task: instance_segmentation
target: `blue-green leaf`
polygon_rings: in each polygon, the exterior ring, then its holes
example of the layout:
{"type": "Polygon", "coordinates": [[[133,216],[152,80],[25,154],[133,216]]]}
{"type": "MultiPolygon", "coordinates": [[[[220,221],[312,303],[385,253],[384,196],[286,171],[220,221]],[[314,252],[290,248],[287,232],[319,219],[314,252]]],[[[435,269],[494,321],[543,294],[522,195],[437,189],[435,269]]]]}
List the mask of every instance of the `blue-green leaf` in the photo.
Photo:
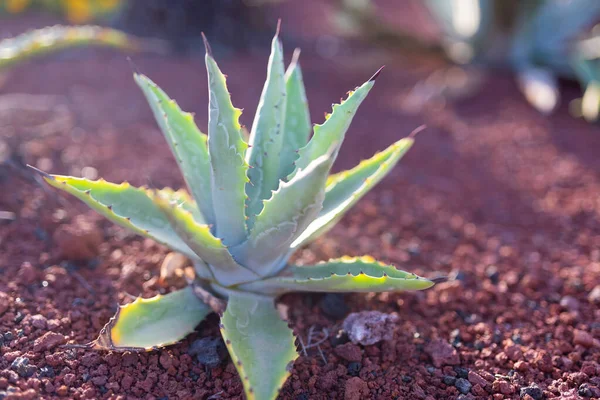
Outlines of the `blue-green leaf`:
{"type": "Polygon", "coordinates": [[[287,96],[283,140],[280,157],[279,177],[283,180],[293,172],[295,162],[298,157],[298,151],[307,144],[312,129],[311,124],[309,111],[301,69],[298,60],[300,53],[299,49],[296,49],[291,62],[286,72],[286,88],[287,96]]]}
{"type": "Polygon", "coordinates": [[[239,260],[243,260],[244,265],[263,276],[273,273],[280,265],[283,257],[288,254],[290,244],[305,230],[308,225],[318,214],[322,207],[325,184],[331,165],[332,159],[326,155],[319,158],[309,165],[307,169],[300,171],[290,182],[282,182],[278,190],[274,192],[272,197],[264,202],[264,207],[261,213],[257,216],[254,228],[251,232],[248,241],[231,249],[233,255],[239,260]]]}
{"type": "Polygon", "coordinates": [[[279,295],[292,291],[329,292],[374,292],[408,290],[422,290],[433,286],[434,282],[411,273],[399,270],[392,266],[381,263],[369,256],[362,257],[345,257],[311,266],[293,266],[291,270],[292,276],[282,276],[270,278],[241,285],[240,289],[264,294],[279,295]]]}
{"type": "Polygon", "coordinates": [[[246,228],[245,205],[246,199],[245,186],[249,181],[247,175],[248,165],[245,161],[245,156],[248,146],[242,139],[239,118],[241,111],[233,106],[226,84],[226,79],[213,58],[206,37],[205,42],[207,48],[206,65],[208,74],[209,98],[208,144],[211,163],[212,187],[212,194],[216,225],[216,234],[229,246],[240,243],[246,239],[246,228]]]}
{"type": "Polygon", "coordinates": [[[290,177],[297,173],[298,170],[306,168],[310,162],[323,155],[329,151],[334,143],[337,144],[332,155],[332,160],[334,161],[347,131],[358,108],[374,85],[375,80],[381,70],[381,68],[372,78],[361,86],[350,92],[347,99],[338,104],[333,105],[332,113],[327,116],[325,122],[320,125],[315,125],[313,136],[306,146],[300,149],[298,158],[296,161],[296,169],[290,177]]]}
{"type": "Polygon", "coordinates": [[[194,330],[197,326],[212,310],[195,295],[191,286],[165,295],[158,295],[149,299],[138,298],[133,302],[119,308],[116,315],[105,325],[96,341],[90,343],[90,348],[117,351],[129,351],[144,350],[148,351],[178,342],[194,330]]]}
{"type": "Polygon", "coordinates": [[[257,279],[258,275],[246,268],[240,265],[234,260],[227,247],[223,244],[222,240],[213,236],[208,225],[199,223],[194,220],[192,213],[158,193],[153,196],[155,202],[163,212],[180,238],[197,254],[197,256],[207,263],[215,279],[223,286],[229,286],[257,279]]]}
{"type": "Polygon", "coordinates": [[[267,76],[250,134],[250,148],[245,156],[251,168],[248,173],[250,181],[246,186],[246,192],[248,196],[247,206],[248,225],[251,230],[256,215],[262,210],[263,200],[270,198],[272,191],[277,189],[279,182],[280,153],[282,148],[284,123],[286,108],[286,90],[284,74],[283,49],[277,33],[273,39],[267,72],[267,76]]]}
{"type": "Polygon", "coordinates": [[[294,342],[294,335],[285,322],[281,320],[279,315],[275,308],[273,298],[240,292],[230,292],[227,308],[221,319],[221,333],[234,363],[241,377],[247,400],[274,400],[290,373],[294,361],[298,356],[294,342]]]}
{"type": "Polygon", "coordinates": [[[186,182],[202,213],[209,224],[215,224],[212,196],[210,162],[207,144],[207,136],[198,129],[194,121],[193,115],[182,111],[175,101],[171,100],[165,92],[146,76],[134,74],[135,80],[142,90],[153,111],[155,118],[168,142],[175,157],[179,164],[186,182]]]}
{"type": "Polygon", "coordinates": [[[362,162],[351,170],[341,172],[328,178],[323,208],[319,215],[296,240],[292,243],[291,247],[296,248],[313,240],[333,227],[353,205],[387,175],[414,143],[414,139],[409,137],[400,140],[383,151],[376,154],[371,158],[362,162]]]}
{"type": "MultiPolygon", "coordinates": [[[[178,236],[165,216],[158,206],[151,198],[147,189],[133,187],[128,183],[115,184],[102,180],[92,181],[85,179],[66,176],[44,174],[44,178],[50,185],[62,190],[78,198],[93,209],[110,220],[139,234],[153,239],[193,259],[198,258],[195,254],[178,236]]],[[[177,192],[167,189],[162,193],[174,196],[177,192]]],[[[193,204],[187,203],[186,207],[194,208],[193,204]]],[[[174,197],[181,200],[181,196],[174,197]]]]}

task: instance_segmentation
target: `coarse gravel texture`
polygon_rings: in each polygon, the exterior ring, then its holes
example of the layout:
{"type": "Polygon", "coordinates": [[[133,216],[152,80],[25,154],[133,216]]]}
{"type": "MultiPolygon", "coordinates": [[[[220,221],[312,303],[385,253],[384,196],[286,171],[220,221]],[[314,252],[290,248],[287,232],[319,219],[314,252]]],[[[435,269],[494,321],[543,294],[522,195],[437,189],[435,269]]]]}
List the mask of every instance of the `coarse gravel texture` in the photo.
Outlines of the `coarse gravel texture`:
{"type": "MultiPolygon", "coordinates": [[[[334,230],[295,255],[298,262],[307,263],[342,255],[369,255],[427,277],[446,275],[452,279],[421,293],[346,294],[347,313],[373,309],[399,317],[392,339],[366,347],[336,336],[344,315],[323,311],[325,295],[291,295],[284,296],[293,330],[306,341],[310,330],[317,336],[329,331],[331,338],[299,357],[281,395],[281,399],[572,399],[600,397],[600,128],[569,117],[567,103],[579,92],[575,86],[565,85],[565,101],[555,115],[543,118],[527,105],[510,76],[499,73],[486,82],[484,90],[458,102],[429,104],[415,115],[402,108],[413,86],[436,68],[436,63],[416,63],[336,39],[337,53],[325,55],[314,35],[328,33],[290,22],[289,34],[306,41],[301,61],[314,123],[348,90],[363,82],[384,61],[388,66],[353,122],[335,169],[348,168],[425,123],[429,128],[418,136],[416,145],[387,178],[353,208],[334,230]]],[[[229,358],[213,369],[204,367],[190,348],[198,338],[219,336],[214,315],[181,343],[162,350],[142,354],[87,351],[60,347],[64,344],[92,341],[120,304],[131,301],[131,296],[152,296],[185,285],[181,277],[159,283],[159,268],[168,250],[150,241],[136,237],[95,215],[83,205],[33,182],[30,175],[1,167],[0,209],[16,213],[16,220],[0,223],[0,393],[8,399],[60,398],[242,399],[242,385],[229,358]]],[[[0,90],[0,101],[16,93],[27,94],[18,107],[0,109],[0,139],[20,138],[23,161],[56,173],[93,176],[140,185],[181,187],[183,181],[122,54],[105,51],[83,51],[80,57],[66,55],[47,58],[11,71],[0,90]],[[43,106],[33,107],[35,97],[43,106]]],[[[135,64],[168,92],[185,110],[194,111],[200,128],[206,125],[206,80],[202,58],[171,58],[135,55],[135,64]]],[[[267,54],[244,54],[218,61],[227,75],[234,104],[247,110],[241,120],[249,125],[261,91],[267,54]]],[[[321,11],[289,8],[280,11],[308,21],[321,11]]],[[[8,29],[16,33],[29,26],[6,20],[8,29]]]]}

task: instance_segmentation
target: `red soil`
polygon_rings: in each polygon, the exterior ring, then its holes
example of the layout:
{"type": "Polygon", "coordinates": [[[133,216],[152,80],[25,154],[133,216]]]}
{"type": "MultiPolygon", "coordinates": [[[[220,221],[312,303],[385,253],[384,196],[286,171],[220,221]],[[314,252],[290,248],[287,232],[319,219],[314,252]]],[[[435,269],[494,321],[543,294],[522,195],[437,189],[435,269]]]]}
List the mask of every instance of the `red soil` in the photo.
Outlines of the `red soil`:
{"type": "MultiPolygon", "coordinates": [[[[351,311],[378,310],[400,316],[393,340],[366,347],[327,341],[321,345],[326,364],[315,348],[298,359],[281,399],[350,399],[561,398],[600,397],[600,168],[600,133],[597,127],[569,117],[565,103],[552,118],[541,117],[525,103],[510,75],[495,75],[479,94],[454,104],[428,106],[419,115],[407,115],[400,105],[416,82],[430,74],[435,66],[416,67],[407,61],[336,41],[339,51],[327,60],[320,56],[306,34],[302,62],[314,122],[320,122],[331,103],[368,78],[383,60],[388,65],[351,127],[335,169],[348,168],[424,123],[429,126],[400,165],[331,232],[296,255],[299,261],[307,263],[335,256],[368,254],[424,276],[448,275],[456,279],[420,293],[353,294],[345,296],[351,311]]],[[[118,305],[130,301],[129,295],[151,296],[183,285],[182,280],[171,280],[168,287],[158,284],[159,266],[168,250],[152,242],[134,236],[100,218],[76,200],[56,195],[22,176],[1,170],[0,209],[16,212],[17,220],[0,225],[0,332],[4,341],[0,349],[0,389],[7,398],[242,398],[242,385],[230,360],[209,372],[186,352],[192,342],[199,337],[219,334],[213,316],[180,344],[146,354],[95,352],[60,348],[60,344],[92,341],[118,305]],[[98,255],[92,262],[67,262],[68,248],[56,248],[56,231],[65,234],[86,231],[92,242],[70,242],[98,255]],[[10,365],[20,356],[30,360],[15,371],[10,365]]],[[[0,138],[18,135],[26,162],[55,172],[81,175],[83,167],[93,167],[104,179],[158,187],[183,185],[178,170],[122,55],[103,51],[84,51],[85,57],[61,56],[41,60],[12,71],[1,90],[0,101],[11,94],[53,95],[45,109],[33,109],[28,99],[17,109],[0,109],[0,138]]],[[[135,64],[188,110],[195,111],[200,128],[206,125],[206,81],[202,59],[170,59],[135,55],[135,64]]],[[[250,125],[264,78],[266,53],[220,59],[235,104],[247,108],[242,121],[250,125]]],[[[310,328],[335,332],[342,321],[325,316],[320,307],[322,295],[286,295],[292,329],[305,340],[310,328]]],[[[566,87],[566,99],[576,96],[576,88],[566,87]]],[[[299,31],[291,25],[290,36],[299,31]]]]}

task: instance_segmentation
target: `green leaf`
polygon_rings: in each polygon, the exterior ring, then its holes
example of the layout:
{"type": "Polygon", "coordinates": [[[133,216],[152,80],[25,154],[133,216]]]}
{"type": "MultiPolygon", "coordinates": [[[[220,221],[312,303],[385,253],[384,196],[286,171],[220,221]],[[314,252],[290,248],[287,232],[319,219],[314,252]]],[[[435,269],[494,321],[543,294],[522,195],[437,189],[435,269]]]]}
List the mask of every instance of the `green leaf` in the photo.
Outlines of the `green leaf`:
{"type": "Polygon", "coordinates": [[[279,265],[281,260],[289,251],[289,246],[318,214],[322,207],[325,184],[332,162],[329,156],[325,155],[312,162],[308,168],[299,172],[290,182],[282,182],[278,190],[274,192],[271,199],[264,201],[263,211],[257,216],[254,228],[251,232],[248,241],[232,248],[232,254],[239,260],[243,260],[244,265],[263,276],[273,273],[279,265]]]}
{"type": "Polygon", "coordinates": [[[263,200],[270,198],[272,191],[277,189],[279,182],[279,175],[280,153],[282,147],[286,107],[286,88],[284,74],[283,49],[277,33],[272,41],[271,53],[268,65],[267,76],[250,134],[250,148],[245,157],[251,168],[248,173],[250,181],[246,186],[246,192],[248,196],[247,205],[248,226],[251,230],[256,215],[262,210],[263,200]]]}
{"type": "Polygon", "coordinates": [[[216,225],[216,234],[229,246],[240,243],[246,239],[246,228],[245,205],[246,200],[245,185],[249,180],[247,176],[248,165],[245,161],[245,155],[248,145],[243,141],[239,121],[241,110],[233,107],[226,83],[226,79],[213,58],[208,43],[204,37],[207,51],[205,60],[208,74],[209,101],[208,147],[211,161],[212,193],[216,225]]]}
{"type": "Polygon", "coordinates": [[[118,30],[114,29],[91,25],[75,26],[64,26],[56,25],[26,32],[13,38],[5,39],[0,42],[0,68],[34,57],[67,49],[85,46],[94,46],[109,47],[129,51],[151,50],[158,51],[164,50],[156,41],[152,47],[150,41],[143,41],[118,30]]]}
{"type": "Polygon", "coordinates": [[[298,356],[294,342],[294,335],[285,322],[281,320],[275,308],[273,298],[238,292],[232,292],[229,296],[227,308],[221,319],[221,332],[232,359],[242,379],[247,400],[274,400],[290,373],[294,361],[298,356]]]}
{"type": "Polygon", "coordinates": [[[368,256],[355,258],[346,257],[311,266],[295,266],[291,268],[292,276],[285,276],[270,278],[241,285],[240,289],[264,294],[279,295],[292,291],[327,292],[375,292],[409,290],[422,290],[433,286],[435,282],[404,271],[398,270],[393,266],[383,264],[368,256]]]}
{"type": "MultiPolygon", "coordinates": [[[[150,197],[147,189],[134,187],[126,182],[119,184],[110,183],[102,179],[95,181],[67,176],[53,175],[42,173],[46,181],[52,186],[62,190],[78,198],[96,211],[110,220],[139,234],[153,239],[193,259],[198,258],[195,254],[178,236],[163,213],[150,197]]],[[[163,193],[167,195],[177,193],[167,188],[163,193]]]]}
{"type": "Polygon", "coordinates": [[[381,68],[372,78],[361,86],[350,92],[347,99],[338,104],[333,105],[331,114],[326,117],[326,121],[320,125],[315,125],[313,136],[306,146],[300,149],[298,155],[296,162],[296,169],[292,174],[296,174],[298,170],[306,168],[308,164],[312,161],[328,152],[335,142],[336,146],[332,156],[334,161],[345,136],[345,135],[358,108],[374,85],[375,80],[381,70],[381,68]]]}
{"type": "Polygon", "coordinates": [[[89,344],[90,348],[117,351],[151,350],[176,343],[192,332],[195,328],[212,310],[194,294],[192,287],[188,287],[165,295],[159,295],[147,299],[137,298],[134,302],[120,307],[115,316],[105,325],[96,341],[89,344]]]}
{"type": "Polygon", "coordinates": [[[194,121],[193,115],[182,111],[175,101],[171,100],[166,93],[162,90],[152,81],[144,75],[134,74],[135,81],[142,90],[167,141],[179,165],[188,186],[206,220],[211,224],[215,223],[211,185],[211,171],[207,143],[207,136],[199,130],[194,121]]]}
{"type": "Polygon", "coordinates": [[[286,72],[286,87],[287,97],[284,130],[284,134],[280,158],[280,164],[279,173],[280,179],[284,180],[293,172],[298,155],[298,151],[307,144],[310,134],[312,130],[308,105],[301,69],[298,61],[300,53],[299,49],[296,49],[291,62],[286,72]]]}
{"type": "Polygon", "coordinates": [[[212,235],[209,225],[201,224],[195,221],[192,214],[169,199],[158,194],[153,197],[155,202],[163,212],[180,238],[194,251],[197,256],[207,263],[215,278],[221,285],[228,286],[257,279],[258,275],[248,269],[243,267],[236,262],[231,255],[227,247],[223,244],[222,240],[212,235]]]}
{"type": "Polygon", "coordinates": [[[352,169],[332,175],[328,178],[323,208],[319,215],[308,227],[292,244],[291,248],[297,248],[313,240],[333,227],[351,207],[380,181],[384,178],[411,147],[414,142],[414,138],[408,137],[398,141],[383,151],[376,154],[368,160],[364,160],[352,169]]]}

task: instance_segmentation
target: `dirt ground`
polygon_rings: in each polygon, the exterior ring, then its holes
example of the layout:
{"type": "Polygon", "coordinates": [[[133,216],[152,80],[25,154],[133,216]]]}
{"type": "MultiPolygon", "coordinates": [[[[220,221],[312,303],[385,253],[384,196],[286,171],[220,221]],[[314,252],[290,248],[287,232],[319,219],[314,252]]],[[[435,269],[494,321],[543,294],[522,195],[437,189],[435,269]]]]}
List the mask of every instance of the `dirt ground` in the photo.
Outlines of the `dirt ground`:
{"type": "MultiPolygon", "coordinates": [[[[346,294],[346,309],[331,309],[335,298],[318,295],[289,295],[284,298],[295,333],[306,340],[310,330],[333,336],[321,345],[322,355],[314,348],[299,357],[281,395],[281,399],[560,399],[600,398],[600,129],[568,115],[568,101],[578,95],[578,87],[565,83],[563,104],[553,117],[540,116],[525,103],[510,75],[495,72],[474,95],[452,103],[430,103],[415,113],[407,105],[414,85],[438,68],[437,64],[387,54],[335,38],[324,27],[322,10],[291,6],[280,11],[291,20],[284,44],[289,58],[294,44],[304,47],[301,60],[314,122],[320,122],[326,110],[383,64],[388,65],[353,122],[335,169],[348,168],[425,123],[429,128],[418,136],[416,145],[385,180],[369,194],[329,234],[297,253],[297,260],[306,263],[342,255],[369,255],[427,277],[447,275],[452,280],[419,293],[346,294]],[[334,338],[346,312],[376,310],[398,314],[393,340],[363,347],[334,338]]],[[[4,167],[0,172],[0,210],[14,212],[17,219],[0,223],[0,398],[242,399],[242,385],[230,360],[208,370],[187,352],[197,338],[219,335],[213,316],[181,343],[162,350],[144,354],[99,352],[62,348],[62,344],[92,341],[120,304],[131,301],[131,296],[151,296],[184,285],[180,278],[161,286],[157,272],[168,250],[150,241],[136,237],[95,215],[83,205],[37,183],[26,171],[4,167]]],[[[183,180],[141,94],[133,82],[131,68],[123,54],[98,50],[84,50],[31,62],[8,73],[0,90],[0,138],[20,152],[13,156],[13,166],[22,161],[56,173],[102,177],[115,182],[127,180],[136,185],[181,187],[183,180]]],[[[201,53],[188,58],[134,55],[135,65],[164,88],[184,109],[195,112],[199,127],[206,127],[207,87],[201,53]]],[[[235,104],[246,109],[242,122],[250,125],[264,79],[267,53],[254,52],[220,59],[235,104]]],[[[36,18],[2,22],[2,35],[53,21],[36,18]]]]}

